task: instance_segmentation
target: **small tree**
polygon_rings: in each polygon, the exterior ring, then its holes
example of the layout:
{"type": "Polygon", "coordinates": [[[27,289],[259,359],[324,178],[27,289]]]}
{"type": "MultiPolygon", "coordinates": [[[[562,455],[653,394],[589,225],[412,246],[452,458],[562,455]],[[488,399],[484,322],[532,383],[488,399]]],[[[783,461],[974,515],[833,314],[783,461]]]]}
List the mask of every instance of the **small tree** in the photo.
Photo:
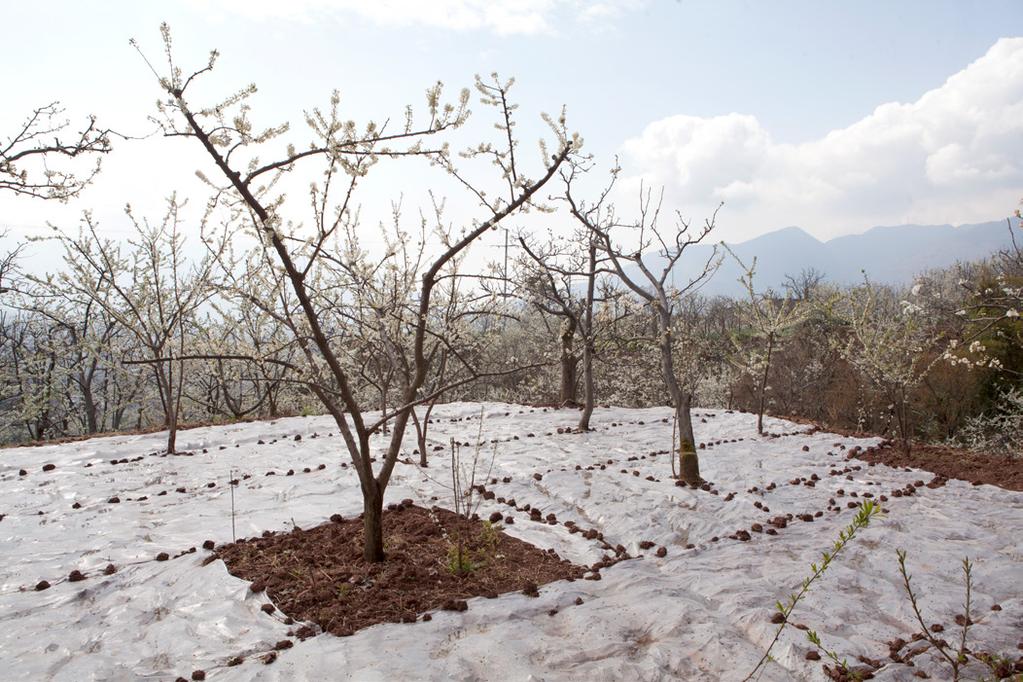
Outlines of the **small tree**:
{"type": "Polygon", "coordinates": [[[743,270],[739,280],[746,292],[746,297],[738,301],[742,328],[731,335],[735,350],[733,360],[738,367],[752,378],[757,402],[757,429],[759,434],[764,434],[763,419],[766,406],[766,397],[773,354],[781,350],[787,339],[788,333],[804,321],[809,313],[808,305],[798,298],[793,298],[794,290],[787,288],[784,296],[779,296],[770,290],[757,294],[754,285],[756,259],[747,267],[730,248],[730,253],[743,270]]]}
{"type": "Polygon", "coordinates": [[[674,231],[663,231],[658,225],[663,191],[656,204],[652,203],[650,191],[640,191],[640,215],[634,222],[621,223],[608,199],[620,169],[614,167],[610,182],[596,202],[586,205],[572,192],[579,173],[587,171],[586,161],[576,159],[562,175],[565,186],[565,199],[573,216],[590,232],[599,251],[608,259],[622,283],[649,307],[656,345],[660,352],[662,376],[675,409],[679,438],[680,475],[688,483],[697,485],[701,480],[690,411],[693,395],[684,389],[676,373],[673,334],[673,302],[676,297],[696,288],[711,275],[719,263],[715,247],[710,257],[681,290],[669,290],[669,276],[687,248],[702,241],[713,230],[716,213],[699,229],[690,232],[690,224],[679,213],[674,231]],[[615,240],[620,227],[632,230],[638,243],[634,248],[625,248],[615,240]],[[653,247],[663,263],[660,267],[652,266],[644,254],[653,247]]]}
{"type": "Polygon", "coordinates": [[[192,316],[214,293],[213,273],[216,257],[210,254],[192,266],[188,266],[180,224],[180,204],[173,195],[167,202],[167,212],[157,224],[136,217],[129,205],[125,211],[134,228],[137,237],[128,241],[128,248],[99,236],[91,214],[85,213],[77,237],[58,232],[55,238],[64,246],[66,270],[40,278],[32,278],[36,285],[51,291],[61,290],[95,303],[132,336],[148,357],[123,359],[127,363],[152,364],[168,435],[166,452],[176,452],[176,435],[184,383],[184,348],[187,330],[193,322],[192,316]]]}
{"type": "Polygon", "coordinates": [[[912,434],[912,415],[910,405],[913,390],[919,385],[942,356],[941,350],[936,350],[943,335],[923,318],[922,309],[909,301],[898,302],[892,293],[886,294],[865,278],[864,284],[849,291],[841,304],[840,315],[846,326],[848,334],[841,352],[859,374],[868,380],[883,396],[894,419],[903,452],[909,453],[912,434]]]}
{"type": "Polygon", "coordinates": [[[721,325],[726,321],[721,318],[727,307],[720,301],[709,299],[696,293],[677,298],[673,318],[674,331],[672,335],[674,344],[673,350],[676,369],[682,389],[694,396],[694,404],[718,407],[729,404],[731,384],[733,380],[732,365],[727,361],[731,345],[728,333],[721,325]]]}
{"type": "Polygon", "coordinates": [[[531,243],[525,235],[518,237],[525,256],[521,278],[525,298],[542,313],[561,320],[559,329],[561,377],[559,391],[559,404],[576,405],[578,367],[581,361],[583,373],[583,407],[578,425],[580,431],[588,431],[595,402],[595,386],[593,364],[596,351],[596,332],[594,328],[594,305],[597,300],[596,286],[598,273],[610,271],[601,267],[596,241],[587,231],[577,235],[566,244],[552,239],[543,244],[531,243]],[[583,344],[581,355],[574,351],[575,336],[581,337],[583,344]],[[581,292],[576,290],[574,284],[580,280],[584,286],[581,292]]]}

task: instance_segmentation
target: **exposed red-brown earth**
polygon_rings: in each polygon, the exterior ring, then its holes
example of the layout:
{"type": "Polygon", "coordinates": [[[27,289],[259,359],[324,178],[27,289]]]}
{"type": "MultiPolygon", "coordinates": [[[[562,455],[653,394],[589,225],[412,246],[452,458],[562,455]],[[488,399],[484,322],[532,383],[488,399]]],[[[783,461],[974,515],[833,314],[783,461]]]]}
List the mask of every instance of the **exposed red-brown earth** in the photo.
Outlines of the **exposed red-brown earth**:
{"type": "Polygon", "coordinates": [[[927,471],[948,479],[958,479],[976,484],[988,484],[1011,490],[1023,491],[1023,452],[1017,457],[972,451],[966,449],[943,446],[914,444],[908,454],[895,446],[867,449],[854,454],[859,459],[895,467],[911,467],[927,471]]]}
{"type": "Polygon", "coordinates": [[[362,557],[363,522],[359,518],[335,520],[310,529],[299,529],[216,547],[215,556],[225,561],[230,573],[252,583],[253,591],[264,591],[282,613],[296,621],[313,622],[322,630],[342,637],[377,623],[414,622],[422,615],[434,610],[466,610],[465,600],[475,597],[491,597],[514,591],[536,596],[538,587],[557,580],[582,578],[586,569],[559,558],[553,551],[546,551],[498,531],[488,534],[482,521],[469,521],[444,509],[428,510],[407,502],[383,513],[385,562],[368,564],[362,557]],[[459,575],[450,569],[449,552],[457,536],[476,567],[459,575]]]}

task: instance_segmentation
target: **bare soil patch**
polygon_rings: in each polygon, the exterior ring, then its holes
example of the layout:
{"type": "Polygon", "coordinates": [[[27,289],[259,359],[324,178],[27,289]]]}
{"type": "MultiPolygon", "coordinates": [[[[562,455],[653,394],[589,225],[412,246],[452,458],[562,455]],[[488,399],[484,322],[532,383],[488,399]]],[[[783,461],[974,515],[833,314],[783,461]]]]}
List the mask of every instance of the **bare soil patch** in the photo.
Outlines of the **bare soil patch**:
{"type": "Polygon", "coordinates": [[[230,574],[252,582],[253,591],[265,590],[272,601],[288,618],[315,623],[324,631],[343,637],[377,623],[415,622],[421,614],[438,609],[461,611],[466,609],[465,599],[480,596],[493,598],[504,592],[517,591],[536,597],[538,586],[558,580],[581,578],[586,569],[500,531],[490,532],[482,521],[469,521],[443,509],[428,510],[406,501],[383,512],[386,561],[369,565],[362,559],[362,519],[335,520],[310,529],[299,529],[216,547],[215,555],[226,562],[230,574]],[[459,575],[451,570],[449,552],[455,537],[461,537],[475,567],[459,575]]]}
{"type": "MultiPolygon", "coordinates": [[[[890,440],[885,440],[881,448],[869,448],[857,452],[855,456],[868,462],[881,463],[894,467],[911,467],[924,470],[947,479],[960,479],[977,485],[988,484],[1011,490],[1023,491],[1023,453],[1015,457],[941,445],[912,444],[908,455],[890,440]]],[[[818,430],[855,438],[882,437],[877,434],[845,429],[826,424],[822,425],[797,415],[785,415],[779,417],[797,423],[811,425],[818,430]]]]}
{"type": "Polygon", "coordinates": [[[868,448],[855,454],[857,458],[870,462],[881,463],[895,467],[912,467],[925,470],[948,479],[960,479],[977,485],[988,484],[1011,490],[1023,491],[1023,457],[1011,457],[944,446],[913,444],[909,453],[904,453],[899,447],[887,445],[879,448],[868,448]]]}

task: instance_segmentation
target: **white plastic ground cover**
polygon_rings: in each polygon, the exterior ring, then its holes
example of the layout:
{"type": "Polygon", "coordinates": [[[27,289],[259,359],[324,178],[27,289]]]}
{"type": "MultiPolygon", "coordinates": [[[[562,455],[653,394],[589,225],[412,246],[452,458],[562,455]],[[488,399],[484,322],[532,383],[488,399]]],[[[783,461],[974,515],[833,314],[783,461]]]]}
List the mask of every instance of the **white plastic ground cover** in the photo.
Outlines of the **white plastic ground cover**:
{"type": "MultiPolygon", "coordinates": [[[[697,410],[696,439],[716,445],[700,452],[701,472],[721,494],[673,486],[667,456],[649,454],[670,447],[669,409],[597,409],[592,434],[557,434],[557,427],[573,427],[578,413],[491,403],[484,404],[484,440],[497,439],[493,477],[512,480],[488,486],[499,495],[600,531],[611,545],[623,544],[635,558],[602,570],[602,579],[543,585],[538,599],[511,592],[495,600],[473,599],[464,613],[437,612],[429,623],[377,625],[343,639],[325,634],[300,642],[266,666],[257,657],[286,636],[289,626],[259,609],[268,598],[229,574],[220,560],[203,567],[203,541],[231,541],[231,477],[251,476],[234,489],[238,537],[323,523],[335,512],[351,518],[362,510],[358,484],[330,418],[310,417],[186,430],[178,435],[179,446],[195,455],[160,457],[162,434],[111,437],[53,446],[0,450],[0,677],[11,680],[171,680],[203,669],[210,680],[593,680],[742,679],[760,657],[777,627],[770,622],[774,602],[789,595],[855,512],[845,508],[853,493],[889,494],[887,517],[874,521],[812,590],[791,619],[818,631],[825,643],[855,664],[858,655],[887,660],[886,640],[911,638],[915,624],[897,572],[895,548],[904,548],[927,621],[944,624],[947,639],[959,636],[952,620],[962,609],[961,558],[974,561],[972,648],[1016,655],[1023,622],[1023,493],[956,481],[900,499],[888,493],[931,475],[843,459],[850,448],[874,443],[823,433],[758,438],[751,414],[697,410]],[[777,515],[825,511],[831,497],[844,507],[811,522],[793,521],[776,536],[753,532],[748,543],[727,537],[777,515]],[[638,546],[643,539],[668,549],[663,559],[638,546]],[[818,474],[815,488],[788,483],[818,474]],[[65,580],[74,568],[88,576],[78,583],[65,580]],[[241,666],[225,666],[237,654],[247,657],[241,666]],[[53,584],[47,591],[33,590],[41,579],[53,584]],[[109,562],[119,569],[111,576],[101,574],[109,562]],[[854,465],[849,476],[827,474],[854,465]]],[[[460,403],[437,408],[431,441],[446,448],[431,455],[428,479],[412,464],[398,464],[386,500],[451,505],[441,483],[450,480],[447,440],[476,441],[481,405],[460,403]]],[[[483,502],[482,517],[498,510],[516,515],[507,532],[578,563],[593,564],[605,554],[597,544],[558,525],[539,524],[495,501],[483,502]]],[[[824,680],[821,662],[806,661],[806,633],[791,626],[784,633],[761,680],[824,680]]],[[[947,676],[936,657],[923,653],[912,668],[889,662],[875,679],[902,681],[921,669],[937,680],[947,676]]],[[[768,418],[771,432],[806,432],[805,427],[768,418]]]]}

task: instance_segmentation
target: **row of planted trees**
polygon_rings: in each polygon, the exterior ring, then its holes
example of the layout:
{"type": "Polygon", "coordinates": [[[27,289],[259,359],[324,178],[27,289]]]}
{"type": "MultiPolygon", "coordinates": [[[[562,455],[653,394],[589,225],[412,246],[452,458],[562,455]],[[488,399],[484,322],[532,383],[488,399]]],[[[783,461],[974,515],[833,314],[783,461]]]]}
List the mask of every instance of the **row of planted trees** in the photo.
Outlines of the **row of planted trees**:
{"type": "MultiPolygon", "coordinates": [[[[743,279],[749,296],[739,301],[704,299],[698,290],[727,254],[715,254],[675,284],[685,249],[710,238],[715,217],[695,226],[678,215],[662,218],[659,197],[642,190],[637,214],[622,218],[613,204],[617,167],[601,191],[583,191],[595,167],[564,118],[545,117],[549,132],[533,165],[519,145],[510,81],[476,78],[477,101],[495,120],[493,139],[476,140],[456,154],[449,143],[469,121],[470,91],[445,104],[441,85],[428,89],[423,113],[407,112],[400,126],[346,121],[335,93],[325,107],[305,114],[312,140],[288,142],[289,126],[256,127],[248,104],[254,85],[207,104],[193,101],[194,84],[213,71],[218,55],[188,76],[174,63],[169,30],[163,26],[166,65],[153,68],[163,95],[157,113],[164,134],[193,151],[212,193],[199,218],[185,216],[185,204],[172,196],[161,219],[150,221],[126,210],[134,238],[122,243],[108,240],[87,213],[76,230],[58,227],[49,238],[62,248],[63,264],[45,276],[18,272],[15,248],[0,272],[5,316],[0,327],[0,410],[5,437],[39,439],[147,426],[167,427],[170,452],[179,422],[312,411],[328,414],[336,423],[363,492],[366,560],[383,559],[381,516],[385,491],[411,423],[425,467],[431,410],[440,400],[483,398],[579,405],[579,429],[588,429],[595,403],[670,404],[675,410],[679,475],[691,484],[701,480],[690,408],[697,403],[743,407],[764,411],[810,415],[807,406],[826,404],[819,392],[856,396],[856,425],[876,428],[878,395],[904,441],[911,436],[915,396],[940,364],[966,373],[983,364],[995,372],[990,337],[1018,347],[1018,299],[1012,253],[993,263],[995,288],[974,277],[956,289],[908,299],[871,285],[832,291],[808,274],[779,293],[757,290],[753,263],[743,279]],[[362,221],[354,197],[378,164],[410,164],[419,160],[465,198],[475,214],[455,224],[431,189],[431,208],[410,220],[396,202],[390,220],[371,230],[362,221]],[[516,230],[517,259],[503,269],[479,268],[468,254],[484,235],[528,213],[575,227],[570,236],[541,238],[535,231],[516,230]],[[291,202],[282,188],[308,180],[308,201],[291,202]],[[376,235],[383,247],[369,249],[367,234],[376,235]]],[[[14,186],[30,177],[10,159],[2,169],[14,186]]],[[[109,152],[109,144],[82,152],[109,152]]]]}
{"type": "MultiPolygon", "coordinates": [[[[76,237],[55,236],[65,249],[65,263],[51,275],[19,277],[6,294],[0,334],[3,355],[2,414],[5,441],[35,440],[209,420],[266,417],[319,410],[313,393],[294,375],[299,356],[293,337],[265,302],[267,289],[230,301],[211,258],[191,262],[181,254],[180,206],[171,200],[166,217],[156,225],[134,220],[136,237],[123,245],[102,240],[88,215],[76,237]]],[[[1021,362],[1018,305],[1019,253],[1009,249],[985,262],[928,273],[904,290],[870,284],[836,289],[812,271],[793,278],[778,293],[757,291],[752,267],[744,275],[745,299],[711,299],[665,287],[674,376],[693,401],[705,406],[737,407],[763,413],[801,416],[834,426],[937,440],[976,434],[974,416],[997,413],[1018,383],[1021,362]]],[[[589,428],[594,402],[636,405],[674,403],[664,379],[657,318],[651,319],[651,306],[624,288],[594,241],[581,231],[573,241],[520,237],[521,253],[507,280],[493,276],[477,291],[454,286],[457,277],[448,277],[429,316],[431,332],[446,338],[424,383],[423,402],[411,413],[424,463],[429,415],[439,400],[466,397],[580,406],[579,429],[589,428]],[[476,386],[465,366],[498,368],[512,358],[530,371],[496,372],[476,386]]],[[[374,311],[372,318],[350,316],[341,326],[348,340],[344,362],[351,367],[359,400],[385,412],[400,401],[401,358],[379,346],[379,312],[407,298],[409,282],[397,286],[393,270],[390,288],[360,284],[353,308],[374,311]]],[[[287,290],[272,291],[273,305],[287,306],[287,290]]]]}

